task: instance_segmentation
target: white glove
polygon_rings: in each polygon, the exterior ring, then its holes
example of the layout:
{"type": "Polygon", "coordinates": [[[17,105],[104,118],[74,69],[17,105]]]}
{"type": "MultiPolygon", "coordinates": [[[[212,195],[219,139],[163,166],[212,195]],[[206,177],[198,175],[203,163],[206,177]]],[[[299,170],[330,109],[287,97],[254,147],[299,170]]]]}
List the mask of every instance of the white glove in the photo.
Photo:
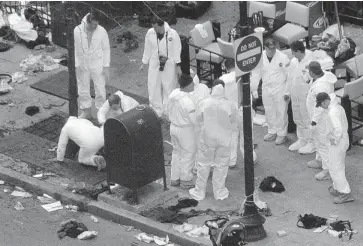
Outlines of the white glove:
{"type": "Polygon", "coordinates": [[[254,97],[255,99],[259,97],[258,95],[258,91],[256,91],[252,92],[253,99],[254,97]]]}

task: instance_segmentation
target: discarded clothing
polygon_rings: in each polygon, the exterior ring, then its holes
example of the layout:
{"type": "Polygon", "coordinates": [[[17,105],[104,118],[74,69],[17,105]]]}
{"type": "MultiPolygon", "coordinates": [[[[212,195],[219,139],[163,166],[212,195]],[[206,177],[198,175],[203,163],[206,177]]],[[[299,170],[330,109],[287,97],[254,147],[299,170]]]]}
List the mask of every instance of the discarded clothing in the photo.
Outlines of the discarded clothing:
{"type": "MultiPolygon", "coordinates": [[[[198,205],[198,201],[197,201],[193,199],[186,198],[184,199],[180,199],[177,204],[177,205],[166,207],[168,208],[158,207],[144,212],[141,214],[145,217],[151,218],[162,223],[169,223],[182,224],[186,222],[189,218],[197,216],[201,214],[202,213],[194,210],[192,210],[188,212],[180,212],[180,210],[186,208],[190,207],[194,207],[198,205]]],[[[204,211],[201,212],[204,213],[204,211]]]]}
{"type": "Polygon", "coordinates": [[[260,184],[259,188],[263,191],[270,191],[280,193],[284,191],[285,191],[285,189],[282,183],[273,176],[268,176],[270,177],[266,177],[260,184]]]}
{"type": "Polygon", "coordinates": [[[323,225],[326,225],[327,220],[328,219],[317,216],[316,216],[310,213],[311,214],[306,214],[303,216],[299,215],[298,218],[297,226],[301,228],[309,229],[313,228],[317,228],[323,225]],[[298,225],[301,221],[302,225],[298,225]]]}
{"type": "Polygon", "coordinates": [[[88,231],[87,227],[82,223],[77,222],[75,219],[71,219],[61,223],[61,228],[57,233],[59,238],[61,239],[65,237],[66,236],[68,236],[72,238],[76,238],[82,233],[86,231],[88,231]]]}

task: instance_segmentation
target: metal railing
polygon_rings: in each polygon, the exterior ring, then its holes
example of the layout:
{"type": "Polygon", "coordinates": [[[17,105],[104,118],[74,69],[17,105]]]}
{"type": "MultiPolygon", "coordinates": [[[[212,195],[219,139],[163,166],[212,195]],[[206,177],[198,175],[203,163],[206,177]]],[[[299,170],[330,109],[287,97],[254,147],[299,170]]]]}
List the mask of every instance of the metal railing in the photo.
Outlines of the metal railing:
{"type": "Polygon", "coordinates": [[[0,10],[4,12],[5,14],[9,15],[9,14],[18,12],[19,14],[21,9],[30,9],[35,10],[39,18],[43,21],[47,28],[51,26],[51,12],[50,5],[48,1],[29,1],[31,2],[25,1],[1,1],[0,4],[0,10]]]}

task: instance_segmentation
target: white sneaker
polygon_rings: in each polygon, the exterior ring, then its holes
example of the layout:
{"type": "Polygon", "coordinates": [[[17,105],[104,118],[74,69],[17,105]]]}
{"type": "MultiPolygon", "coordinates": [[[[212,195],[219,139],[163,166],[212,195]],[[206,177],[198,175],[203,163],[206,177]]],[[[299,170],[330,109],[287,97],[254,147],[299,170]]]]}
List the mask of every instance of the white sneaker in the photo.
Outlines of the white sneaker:
{"type": "Polygon", "coordinates": [[[295,143],[291,144],[288,149],[290,151],[296,151],[305,146],[306,144],[307,143],[301,140],[299,138],[295,143]]]}
{"type": "Polygon", "coordinates": [[[301,154],[310,154],[315,152],[316,150],[316,148],[314,144],[310,142],[309,143],[302,147],[298,149],[298,152],[301,154]]]}

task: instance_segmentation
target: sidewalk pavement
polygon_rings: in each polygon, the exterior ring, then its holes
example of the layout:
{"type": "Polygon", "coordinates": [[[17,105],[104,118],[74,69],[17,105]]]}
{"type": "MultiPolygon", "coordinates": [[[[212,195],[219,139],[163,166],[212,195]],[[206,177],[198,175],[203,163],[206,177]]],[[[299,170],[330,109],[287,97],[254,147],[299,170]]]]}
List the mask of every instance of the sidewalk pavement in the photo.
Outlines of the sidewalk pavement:
{"type": "MultiPolygon", "coordinates": [[[[352,240],[344,245],[359,245],[362,238],[363,224],[362,189],[363,171],[360,167],[363,152],[361,147],[355,146],[348,153],[346,160],[346,172],[356,201],[348,204],[336,205],[332,203],[332,199],[328,191],[331,181],[315,181],[314,174],[318,171],[307,168],[307,162],[315,157],[311,155],[301,155],[287,151],[287,146],[295,140],[295,135],[289,135],[289,142],[282,146],[277,146],[273,143],[267,143],[262,140],[266,129],[256,126],[254,130],[254,138],[259,147],[256,151],[259,157],[259,163],[255,167],[255,176],[259,183],[265,176],[274,176],[282,182],[287,190],[280,194],[259,192],[260,199],[268,204],[273,214],[271,217],[267,217],[264,226],[268,236],[263,240],[248,245],[340,245],[341,241],[325,233],[319,234],[309,230],[300,229],[296,225],[298,214],[310,213],[327,218],[332,214],[338,215],[340,220],[352,220],[352,226],[360,233],[354,235],[352,240]],[[281,238],[275,233],[280,230],[287,231],[287,236],[281,238]]],[[[40,194],[46,193],[55,197],[63,202],[72,203],[87,211],[122,224],[132,225],[146,232],[161,236],[169,235],[172,241],[181,245],[211,245],[208,238],[191,238],[174,230],[170,224],[161,224],[126,210],[98,201],[92,201],[81,195],[74,194],[61,184],[84,185],[80,182],[76,182],[66,177],[50,177],[41,181],[31,176],[38,170],[27,162],[1,154],[0,159],[0,179],[6,181],[15,183],[24,188],[33,190],[40,194]]],[[[67,112],[68,102],[32,89],[28,86],[44,77],[49,76],[59,71],[55,71],[48,73],[40,73],[22,84],[16,85],[11,93],[0,97],[0,99],[12,99],[16,106],[0,105],[0,126],[8,131],[22,129],[42,120],[60,111],[67,112]],[[24,114],[25,108],[31,105],[39,105],[41,109],[40,113],[31,117],[24,114]],[[60,105],[65,102],[63,106],[46,109],[49,104],[60,105]]],[[[207,198],[195,208],[199,210],[210,209],[221,211],[239,209],[244,198],[244,177],[243,160],[239,152],[238,159],[238,167],[229,171],[227,179],[227,186],[230,191],[230,197],[223,201],[215,201],[212,197],[211,182],[208,187],[207,198]]],[[[19,46],[15,46],[11,51],[14,55],[0,54],[0,71],[12,73],[19,70],[20,61],[26,58],[29,51],[19,46]]],[[[207,218],[205,215],[189,219],[189,223],[202,225],[207,218]]],[[[188,191],[176,189],[179,197],[188,197],[188,191]]],[[[117,83],[120,89],[127,89],[123,83],[117,83]]],[[[166,167],[168,181],[170,173],[170,167],[166,167]]],[[[175,204],[176,200],[172,199],[165,204],[175,204]]],[[[167,151],[171,151],[170,145],[167,151]]],[[[4,152],[0,148],[0,153],[4,152]]],[[[52,168],[50,163],[48,168],[52,168]]]]}

